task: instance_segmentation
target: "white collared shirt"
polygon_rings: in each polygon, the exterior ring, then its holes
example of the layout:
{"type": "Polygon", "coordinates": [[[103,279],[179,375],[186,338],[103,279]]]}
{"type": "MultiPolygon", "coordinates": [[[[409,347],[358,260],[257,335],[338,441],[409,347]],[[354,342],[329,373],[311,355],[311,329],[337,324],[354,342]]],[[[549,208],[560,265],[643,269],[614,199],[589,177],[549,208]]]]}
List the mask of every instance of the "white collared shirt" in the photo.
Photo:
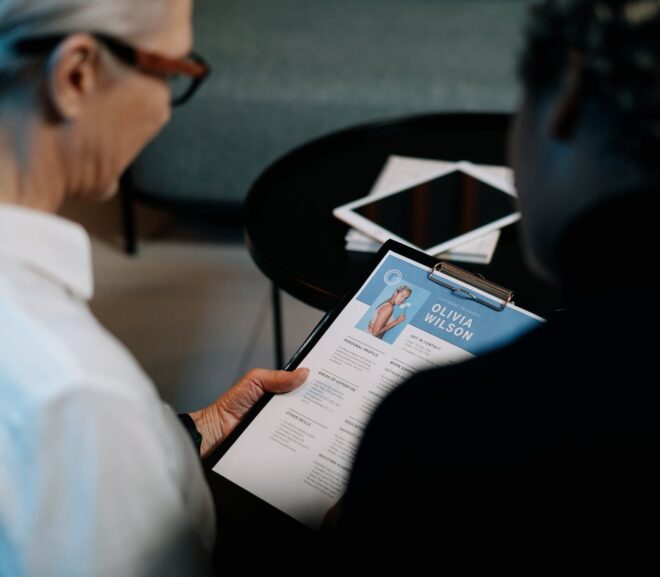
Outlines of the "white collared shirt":
{"type": "Polygon", "coordinates": [[[215,518],[211,497],[192,443],[171,409],[161,402],[153,384],[124,347],[99,325],[86,304],[93,294],[90,239],[80,226],[53,215],[0,204],[0,577],[40,576],[53,577],[206,575],[215,536],[215,518]]]}

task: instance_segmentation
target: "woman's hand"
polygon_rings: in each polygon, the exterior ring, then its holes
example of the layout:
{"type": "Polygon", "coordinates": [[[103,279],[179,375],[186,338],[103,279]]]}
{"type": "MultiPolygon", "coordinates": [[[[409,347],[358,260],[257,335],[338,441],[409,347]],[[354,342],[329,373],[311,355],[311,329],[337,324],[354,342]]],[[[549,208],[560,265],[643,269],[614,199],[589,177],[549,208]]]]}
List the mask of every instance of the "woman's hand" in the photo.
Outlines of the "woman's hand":
{"type": "Polygon", "coordinates": [[[197,429],[202,436],[201,457],[205,458],[225,439],[253,406],[266,392],[279,393],[285,393],[295,389],[305,382],[309,374],[309,369],[300,368],[292,372],[280,370],[253,369],[221,396],[215,402],[203,409],[189,414],[195,423],[197,429]]]}

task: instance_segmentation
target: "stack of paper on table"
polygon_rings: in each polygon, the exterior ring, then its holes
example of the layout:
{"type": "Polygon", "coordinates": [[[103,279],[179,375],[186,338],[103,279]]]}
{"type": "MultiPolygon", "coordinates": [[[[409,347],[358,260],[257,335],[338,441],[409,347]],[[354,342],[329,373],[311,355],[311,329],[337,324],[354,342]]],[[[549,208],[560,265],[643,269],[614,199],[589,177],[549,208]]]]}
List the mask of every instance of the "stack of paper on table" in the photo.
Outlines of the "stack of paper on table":
{"type": "MultiPolygon", "coordinates": [[[[393,192],[407,188],[434,178],[458,164],[453,162],[395,156],[390,156],[369,195],[393,192]]],[[[491,260],[499,239],[500,231],[496,230],[487,233],[478,238],[435,256],[444,260],[488,264],[491,260]]],[[[361,252],[377,252],[382,243],[354,229],[350,229],[346,236],[346,249],[361,252]]],[[[474,165],[481,171],[507,185],[511,185],[513,181],[513,174],[511,169],[502,166],[474,165]]]]}

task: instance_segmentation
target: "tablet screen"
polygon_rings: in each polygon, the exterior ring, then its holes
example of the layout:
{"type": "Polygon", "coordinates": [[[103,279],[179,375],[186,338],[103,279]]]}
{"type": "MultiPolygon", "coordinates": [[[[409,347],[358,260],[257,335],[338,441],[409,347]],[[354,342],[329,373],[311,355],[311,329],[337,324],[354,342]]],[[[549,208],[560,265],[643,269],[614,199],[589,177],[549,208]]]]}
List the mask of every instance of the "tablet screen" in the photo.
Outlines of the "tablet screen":
{"type": "Polygon", "coordinates": [[[516,199],[509,194],[459,169],[450,173],[354,208],[353,211],[399,237],[424,250],[440,245],[448,241],[516,213],[516,199]]]}

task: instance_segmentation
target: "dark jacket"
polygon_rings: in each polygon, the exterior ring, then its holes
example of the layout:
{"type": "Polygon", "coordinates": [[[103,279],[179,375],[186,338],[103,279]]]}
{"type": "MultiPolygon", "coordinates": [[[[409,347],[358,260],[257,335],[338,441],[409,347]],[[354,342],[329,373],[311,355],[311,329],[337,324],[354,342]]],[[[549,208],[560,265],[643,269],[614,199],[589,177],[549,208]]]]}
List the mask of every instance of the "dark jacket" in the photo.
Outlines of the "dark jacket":
{"type": "Polygon", "coordinates": [[[386,565],[394,561],[431,562],[433,567],[513,567],[534,560],[534,566],[563,566],[577,555],[586,563],[602,562],[630,548],[658,547],[654,527],[659,524],[660,398],[657,380],[659,290],[649,279],[658,246],[658,192],[625,195],[580,219],[563,238],[561,280],[568,306],[542,327],[509,346],[462,364],[421,373],[397,389],[376,411],[360,447],[335,534],[339,546],[367,562],[386,565]],[[367,535],[378,549],[363,547],[367,535]]]}

